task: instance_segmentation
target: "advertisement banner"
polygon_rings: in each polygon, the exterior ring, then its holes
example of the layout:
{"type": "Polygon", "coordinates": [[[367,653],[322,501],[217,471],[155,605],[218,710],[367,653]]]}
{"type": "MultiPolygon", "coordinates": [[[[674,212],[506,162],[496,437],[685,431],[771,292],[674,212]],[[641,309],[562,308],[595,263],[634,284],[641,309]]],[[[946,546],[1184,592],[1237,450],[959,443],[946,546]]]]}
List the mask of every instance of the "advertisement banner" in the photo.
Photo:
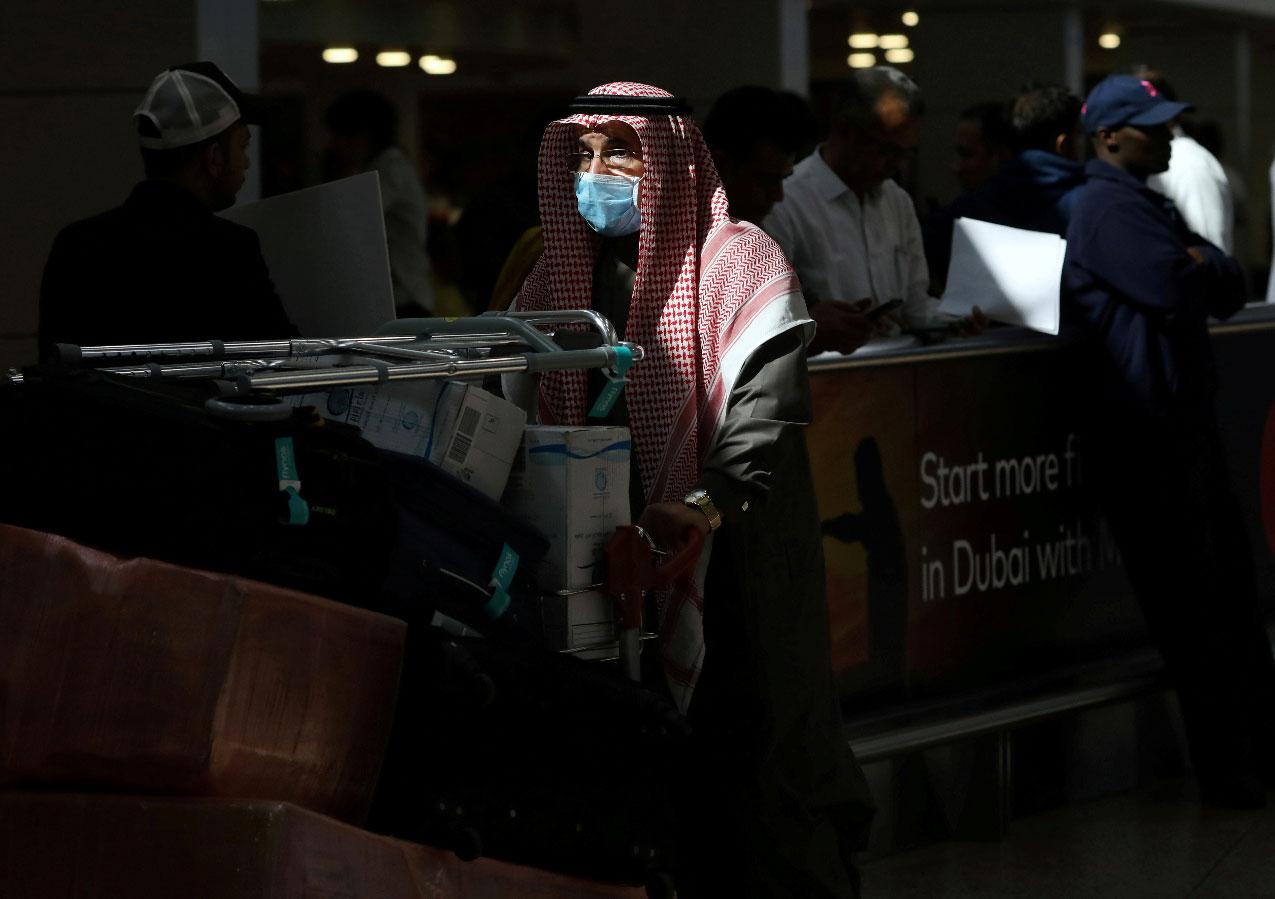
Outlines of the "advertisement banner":
{"type": "MultiPolygon", "coordinates": [[[[1147,644],[1145,627],[1086,479],[1074,348],[1062,344],[944,358],[940,354],[840,368],[812,368],[815,411],[808,437],[824,539],[833,660],[844,697],[869,701],[971,689],[1053,671],[1147,644]]],[[[1271,364],[1275,327],[1216,333],[1220,384],[1218,408],[1232,465],[1232,483],[1245,511],[1264,601],[1275,591],[1275,468],[1275,379],[1258,374],[1271,364]]]]}

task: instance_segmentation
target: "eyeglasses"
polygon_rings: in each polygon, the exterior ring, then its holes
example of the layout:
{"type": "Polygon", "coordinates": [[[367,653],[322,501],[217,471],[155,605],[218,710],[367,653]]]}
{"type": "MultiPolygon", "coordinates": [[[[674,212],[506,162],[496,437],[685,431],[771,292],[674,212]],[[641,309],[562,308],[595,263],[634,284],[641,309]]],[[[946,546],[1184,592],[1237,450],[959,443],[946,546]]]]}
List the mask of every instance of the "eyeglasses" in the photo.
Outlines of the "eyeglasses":
{"type": "Polygon", "coordinates": [[[627,147],[612,147],[595,152],[586,148],[581,148],[572,152],[567,155],[568,167],[575,171],[587,171],[596,157],[600,157],[605,167],[609,169],[623,169],[630,168],[634,163],[642,161],[639,153],[627,147]]]}

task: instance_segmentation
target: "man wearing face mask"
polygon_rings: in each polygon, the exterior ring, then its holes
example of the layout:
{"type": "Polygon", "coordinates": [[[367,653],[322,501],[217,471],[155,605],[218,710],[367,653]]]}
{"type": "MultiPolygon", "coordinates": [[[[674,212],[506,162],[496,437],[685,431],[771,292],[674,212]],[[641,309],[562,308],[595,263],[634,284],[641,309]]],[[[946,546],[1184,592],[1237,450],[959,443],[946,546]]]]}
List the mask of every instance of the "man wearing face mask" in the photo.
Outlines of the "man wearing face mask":
{"type": "Polygon", "coordinates": [[[1081,111],[1097,157],[1086,165],[1088,181],[1071,213],[1063,278],[1064,314],[1087,339],[1083,375],[1086,465],[1154,640],[1177,689],[1194,769],[1205,803],[1231,807],[1256,807],[1266,804],[1265,787],[1275,784],[1275,666],[1258,608],[1254,568],[1240,509],[1229,487],[1224,449],[1214,410],[1215,378],[1208,317],[1227,318],[1245,304],[1243,271],[1235,259],[1187,228],[1172,202],[1147,186],[1148,176],[1167,170],[1171,152],[1169,123],[1188,106],[1165,99],[1149,81],[1117,74],[1095,86],[1081,111]]]}
{"type": "Polygon", "coordinates": [[[64,228],[56,238],[47,261],[41,289],[39,336],[42,347],[58,342],[86,345],[281,338],[296,334],[273,287],[255,231],[213,215],[234,204],[250,163],[247,152],[251,138],[246,122],[255,121],[256,105],[212,62],[197,62],[169,69],[156,77],[135,113],[146,179],[137,185],[122,206],[64,228]]]}
{"type": "Polygon", "coordinates": [[[803,430],[811,415],[804,351],[812,330],[794,273],[777,246],[755,225],[730,220],[725,194],[702,137],[681,100],[648,85],[613,82],[573,101],[570,117],[550,124],[541,147],[539,182],[545,249],[515,301],[519,310],[594,308],[609,316],[622,336],[646,349],[618,403],[609,411],[593,407],[603,384],[578,373],[545,374],[537,393],[541,422],[628,424],[634,443],[633,514],[665,549],[676,552],[694,529],[706,537],[695,580],[660,601],[663,682],[692,725],[693,737],[674,796],[683,830],[679,896],[848,896],[857,889],[850,853],[864,838],[871,809],[861,774],[843,739],[831,673],[821,542],[803,430]]]}

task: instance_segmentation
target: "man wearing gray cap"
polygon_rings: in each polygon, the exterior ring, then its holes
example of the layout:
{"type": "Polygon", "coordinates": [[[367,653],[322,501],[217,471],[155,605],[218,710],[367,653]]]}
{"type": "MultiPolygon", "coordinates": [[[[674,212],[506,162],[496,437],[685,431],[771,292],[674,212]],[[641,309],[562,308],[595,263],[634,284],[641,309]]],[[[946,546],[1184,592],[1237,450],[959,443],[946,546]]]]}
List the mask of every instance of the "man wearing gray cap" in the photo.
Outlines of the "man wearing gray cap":
{"type": "Polygon", "coordinates": [[[256,105],[212,62],[197,62],[169,69],[157,76],[135,112],[145,177],[120,207],[65,227],[56,238],[47,261],[41,289],[39,336],[42,348],[57,342],[85,345],[280,338],[296,334],[274,289],[254,231],[213,214],[232,205],[249,169],[247,121],[256,121],[256,105]]]}
{"type": "Polygon", "coordinates": [[[1150,631],[1176,687],[1201,798],[1210,805],[1250,808],[1266,804],[1265,786],[1275,784],[1275,664],[1259,611],[1253,560],[1238,503],[1230,489],[1224,448],[1214,409],[1215,375],[1207,318],[1227,318],[1244,305],[1246,293],[1240,264],[1187,227],[1173,204],[1145,184],[1149,176],[1167,169],[1172,150],[1169,124],[1187,105],[1167,100],[1151,82],[1117,74],[1095,86],[1082,110],[1082,123],[1091,136],[1096,157],[1086,165],[1087,182],[1070,216],[1063,279],[1064,313],[1087,340],[1081,381],[1084,392],[1086,466],[1150,631]]]}

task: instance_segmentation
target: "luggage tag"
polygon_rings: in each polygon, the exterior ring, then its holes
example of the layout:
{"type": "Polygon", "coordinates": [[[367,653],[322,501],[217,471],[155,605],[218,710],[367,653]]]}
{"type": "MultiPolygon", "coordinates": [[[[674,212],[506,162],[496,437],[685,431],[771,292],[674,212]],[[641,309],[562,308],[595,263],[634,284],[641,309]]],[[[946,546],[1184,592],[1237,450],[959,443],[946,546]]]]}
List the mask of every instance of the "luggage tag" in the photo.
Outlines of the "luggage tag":
{"type": "Polygon", "coordinates": [[[599,395],[587,416],[594,418],[603,418],[610,414],[623,389],[624,385],[627,381],[626,374],[633,364],[633,355],[631,349],[626,346],[615,346],[616,359],[614,366],[614,373],[610,370],[603,370],[608,382],[599,395]]]}
{"type": "Polygon", "coordinates": [[[297,470],[294,445],[291,437],[280,437],[275,440],[276,467],[279,491],[287,494],[287,516],[283,524],[302,526],[309,522],[309,505],[299,494],[301,484],[297,470]]]}
{"type": "Polygon", "coordinates": [[[492,620],[501,617],[509,607],[511,600],[509,590],[520,560],[519,554],[508,545],[504,544],[488,586],[493,589],[493,594],[483,609],[492,620]]]}

